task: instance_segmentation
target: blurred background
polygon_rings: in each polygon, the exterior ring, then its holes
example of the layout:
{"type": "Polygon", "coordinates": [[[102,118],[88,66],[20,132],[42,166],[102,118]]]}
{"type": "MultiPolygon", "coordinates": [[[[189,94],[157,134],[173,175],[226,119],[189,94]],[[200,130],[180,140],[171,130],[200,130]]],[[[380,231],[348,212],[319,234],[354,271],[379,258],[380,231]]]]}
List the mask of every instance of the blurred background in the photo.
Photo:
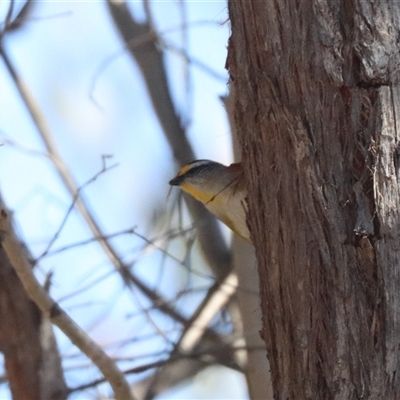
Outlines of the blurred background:
{"type": "MultiPolygon", "coordinates": [[[[190,318],[216,280],[209,262],[200,249],[197,231],[199,221],[191,217],[177,188],[170,191],[168,183],[183,163],[194,159],[210,159],[229,164],[232,160],[231,129],[221,96],[226,96],[228,76],[224,68],[229,31],[226,1],[176,1],[119,2],[83,1],[0,2],[2,59],[0,65],[0,191],[7,206],[12,210],[19,238],[27,245],[35,262],[35,273],[41,284],[47,282],[51,295],[91,337],[113,357],[124,372],[143,366],[143,372],[128,373],[127,377],[135,391],[158,374],[152,363],[168,360],[182,334],[182,323],[160,308],[154,297],[185,318],[190,318]],[[168,129],[161,116],[157,96],[168,113],[175,115],[182,129],[168,129]],[[110,246],[133,279],[124,278],[107,250],[110,246]],[[165,93],[156,86],[161,80],[159,70],[166,72],[167,92],[173,106],[163,101],[165,93]],[[118,13],[123,14],[138,28],[137,32],[121,20],[118,13]],[[152,52],[159,55],[154,70],[147,54],[152,52]],[[132,40],[124,39],[124,29],[132,34],[132,40]],[[89,220],[96,221],[98,231],[90,227],[89,220]],[[135,57],[145,56],[140,67],[135,57]]],[[[164,399],[195,399],[248,398],[245,379],[241,373],[213,361],[194,372],[152,395],[164,399]]],[[[108,384],[89,384],[101,376],[99,372],[58,329],[54,327],[65,378],[73,399],[102,398],[112,395],[108,384]]],[[[223,336],[233,333],[231,314],[223,310],[212,317],[211,328],[223,336]]],[[[0,398],[11,398],[4,369],[0,398]]],[[[224,246],[230,246],[230,233],[218,223],[224,246]]]]}

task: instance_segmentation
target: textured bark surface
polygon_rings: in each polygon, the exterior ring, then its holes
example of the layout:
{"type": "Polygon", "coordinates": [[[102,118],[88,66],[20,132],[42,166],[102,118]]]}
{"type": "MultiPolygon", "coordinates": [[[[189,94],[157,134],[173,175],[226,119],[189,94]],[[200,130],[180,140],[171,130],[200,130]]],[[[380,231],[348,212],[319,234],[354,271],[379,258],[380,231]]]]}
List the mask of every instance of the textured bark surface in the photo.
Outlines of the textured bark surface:
{"type": "Polygon", "coordinates": [[[0,350],[4,355],[6,372],[13,399],[24,399],[28,400],[32,399],[41,399],[41,388],[39,372],[41,368],[41,355],[40,336],[39,332],[41,321],[41,316],[39,311],[35,304],[29,299],[13,269],[2,247],[0,247],[0,350]]]}
{"type": "Polygon", "coordinates": [[[395,1],[253,0],[235,0],[228,3],[232,28],[227,65],[231,75],[231,88],[234,94],[235,118],[243,150],[243,162],[249,186],[249,222],[258,258],[263,322],[262,334],[268,351],[276,399],[400,399],[399,347],[400,341],[400,214],[399,181],[400,151],[396,116],[400,115],[398,38],[399,34],[400,3],[395,1]]]}
{"type": "Polygon", "coordinates": [[[4,356],[5,370],[13,400],[62,400],[67,398],[67,388],[64,380],[60,357],[52,328],[48,320],[42,316],[38,308],[27,295],[8,258],[0,243],[0,351],[4,356]]]}

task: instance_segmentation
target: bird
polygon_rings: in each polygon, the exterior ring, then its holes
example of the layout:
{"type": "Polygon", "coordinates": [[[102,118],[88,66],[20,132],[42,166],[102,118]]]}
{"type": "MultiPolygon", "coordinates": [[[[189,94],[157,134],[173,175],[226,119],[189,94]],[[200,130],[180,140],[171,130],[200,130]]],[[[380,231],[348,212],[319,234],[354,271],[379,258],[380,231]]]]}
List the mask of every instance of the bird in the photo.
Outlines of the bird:
{"type": "Polygon", "coordinates": [[[172,186],[177,186],[200,202],[216,217],[230,228],[234,232],[247,241],[251,243],[250,233],[246,222],[247,210],[247,205],[246,201],[247,193],[247,189],[243,169],[241,163],[234,163],[227,166],[211,160],[196,160],[187,164],[180,169],[175,177],[168,182],[172,186]]]}

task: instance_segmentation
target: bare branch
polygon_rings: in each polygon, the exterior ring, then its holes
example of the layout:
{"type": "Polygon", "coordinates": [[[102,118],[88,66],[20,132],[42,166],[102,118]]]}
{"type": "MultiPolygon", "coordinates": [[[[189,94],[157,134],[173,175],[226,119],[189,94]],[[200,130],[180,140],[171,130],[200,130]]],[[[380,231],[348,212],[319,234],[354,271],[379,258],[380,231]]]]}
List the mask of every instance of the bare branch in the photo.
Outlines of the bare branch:
{"type": "Polygon", "coordinates": [[[46,323],[45,318],[35,303],[29,298],[8,257],[3,247],[0,244],[0,350],[4,355],[4,365],[11,394],[14,399],[57,399],[61,400],[66,398],[67,390],[60,363],[58,349],[53,345],[54,335],[51,329],[44,329],[46,323]]]}
{"type": "MultiPolygon", "coordinates": [[[[170,358],[174,360],[177,356],[180,363],[174,363],[171,368],[158,370],[151,379],[151,384],[147,385],[147,393],[145,398],[152,398],[155,394],[159,392],[166,382],[171,382],[171,375],[177,380],[178,375],[182,379],[188,376],[188,373],[193,374],[198,372],[205,367],[201,360],[196,360],[199,362],[189,363],[186,361],[179,360],[179,355],[186,354],[193,355],[194,349],[204,349],[204,343],[200,342],[202,337],[206,331],[209,324],[213,319],[229,301],[236,291],[238,284],[237,275],[232,272],[227,276],[223,282],[216,282],[209,290],[207,294],[193,315],[185,326],[180,338],[176,344],[170,358]],[[186,365],[182,370],[182,362],[186,365]],[[181,371],[177,375],[177,371],[181,371]]],[[[214,361],[225,363],[220,357],[214,361]]],[[[145,386],[145,381],[139,387],[143,390],[145,386]]],[[[231,352],[234,354],[234,349],[230,348],[231,352]]],[[[208,349],[211,354],[214,349],[208,349]]]]}
{"type": "MultiPolygon", "coordinates": [[[[155,291],[150,289],[128,271],[113,247],[102,233],[97,223],[83,198],[77,195],[79,190],[72,176],[60,157],[46,123],[28,89],[17,75],[9,59],[2,49],[3,59],[37,127],[46,146],[47,150],[71,196],[76,197],[75,205],[92,231],[94,237],[98,238],[103,249],[115,267],[121,274],[126,282],[132,282],[139,287],[141,291],[151,298],[160,300],[156,304],[163,311],[180,318],[182,323],[187,324],[187,320],[170,307],[166,303],[155,291]]],[[[227,274],[230,268],[230,262],[229,253],[222,239],[214,219],[210,217],[203,207],[191,200],[192,204],[190,208],[195,220],[200,219],[207,222],[200,227],[200,240],[204,253],[212,266],[218,280],[222,280],[227,274]]],[[[170,140],[172,144],[175,137],[175,144],[182,141],[187,142],[189,152],[180,150],[173,149],[175,153],[181,155],[176,159],[182,164],[195,158],[189,144],[184,136],[184,132],[176,112],[175,119],[180,128],[174,132],[174,125],[166,121],[165,114],[163,120],[168,126],[168,132],[172,135],[170,140]]],[[[205,343],[221,343],[221,339],[211,330],[207,329],[204,336],[213,339],[205,343]]],[[[165,76],[161,76],[161,81],[165,82],[165,87],[160,88],[168,90],[165,76]]],[[[156,40],[154,39],[150,43],[157,52],[156,40]]],[[[61,311],[54,307],[56,312],[64,315],[61,311]]],[[[162,63],[156,65],[163,68],[162,63]]],[[[146,60],[150,62],[151,58],[146,60]]],[[[159,94],[160,87],[157,91],[159,94]]],[[[51,303],[53,307],[55,303],[51,303]]]]}
{"type": "Polygon", "coordinates": [[[163,45],[169,50],[178,54],[186,60],[188,64],[194,65],[204,72],[215,79],[219,81],[226,82],[226,78],[223,74],[219,73],[210,67],[199,59],[189,54],[186,49],[177,46],[169,42],[163,41],[163,45]]]}
{"type": "Polygon", "coordinates": [[[237,274],[231,272],[222,283],[217,282],[209,291],[202,302],[196,310],[182,334],[180,339],[176,347],[180,351],[187,352],[193,349],[203,335],[208,325],[213,319],[223,308],[229,301],[237,289],[238,283],[237,274]]]}
{"type": "MultiPolygon", "coordinates": [[[[101,230],[84,199],[81,196],[76,199],[75,205],[87,224],[94,237],[99,238],[98,242],[114,267],[120,273],[122,278],[128,285],[133,283],[141,292],[158,306],[160,311],[182,323],[186,323],[186,319],[178,312],[167,304],[166,300],[156,291],[151,289],[142,281],[137,277],[130,273],[111,244],[101,230]]],[[[56,146],[52,139],[52,135],[48,126],[34,99],[26,86],[17,74],[4,49],[0,48],[0,52],[3,58],[9,72],[14,81],[25,104],[46,146],[50,158],[53,162],[62,181],[73,198],[78,188],[68,168],[59,155],[56,146]]],[[[218,335],[210,332],[211,336],[218,341],[218,335]]]]}
{"type": "MultiPolygon", "coordinates": [[[[175,108],[169,91],[164,62],[164,55],[159,45],[159,38],[149,23],[138,23],[132,16],[125,1],[108,0],[107,4],[116,27],[129,49],[131,55],[138,65],[142,73],[152,104],[178,164],[182,166],[195,158],[194,153],[188,140],[182,123],[175,108]],[[131,41],[142,37],[147,34],[149,39],[134,46],[130,46],[131,41]]],[[[217,279],[224,279],[231,269],[231,258],[230,253],[223,239],[215,218],[200,204],[189,196],[184,196],[194,220],[205,222],[198,226],[199,236],[199,242],[205,257],[217,279]]]]}
{"type": "MultiPolygon", "coordinates": [[[[10,6],[9,10],[9,14],[7,15],[4,32],[5,33],[11,32],[19,29],[28,19],[33,8],[33,3],[35,3],[31,0],[26,0],[24,4],[18,13],[18,14],[12,21],[11,18],[12,10],[12,6],[10,6]]],[[[11,1],[11,5],[15,2],[11,1]]]]}
{"type": "Polygon", "coordinates": [[[115,364],[104,352],[68,315],[49,295],[46,291],[39,283],[33,273],[32,268],[24,254],[12,226],[11,216],[6,208],[2,199],[0,197],[0,221],[1,243],[9,259],[28,294],[40,308],[44,314],[49,316],[51,322],[58,326],[75,345],[98,367],[113,389],[117,399],[123,400],[128,399],[133,399],[129,386],[124,376],[115,364]]]}
{"type": "Polygon", "coordinates": [[[14,8],[14,0],[11,0],[6,15],[4,24],[5,26],[3,30],[2,35],[7,32],[8,27],[11,25],[12,21],[12,16],[14,8]]]}
{"type": "Polygon", "coordinates": [[[80,196],[81,191],[87,186],[95,181],[100,175],[117,166],[119,164],[114,164],[108,167],[104,164],[104,157],[103,159],[103,168],[91,178],[86,182],[78,188],[73,197],[73,200],[64,217],[58,229],[49,242],[46,248],[42,253],[37,259],[37,261],[46,256],[52,246],[59,236],[66,223],[68,218],[80,196]]]}
{"type": "MultiPolygon", "coordinates": [[[[144,372],[152,369],[161,367],[182,361],[192,360],[197,361],[201,360],[203,365],[210,365],[214,364],[214,360],[210,356],[210,350],[206,351],[196,351],[189,354],[178,354],[174,356],[169,355],[167,359],[160,360],[125,370],[124,371],[124,375],[132,374],[136,374],[144,372]]],[[[82,385],[70,389],[70,393],[81,391],[88,388],[96,386],[104,382],[104,379],[97,379],[82,385]]],[[[245,348],[237,347],[236,346],[235,350],[246,350],[245,348]]],[[[215,351],[218,352],[224,349],[220,348],[216,348],[215,351]]],[[[241,370],[238,368],[233,368],[237,371],[241,370]]],[[[256,349],[247,349],[250,350],[258,350],[256,349]]]]}
{"type": "MultiPolygon", "coordinates": [[[[74,243],[63,246],[52,251],[49,250],[46,255],[48,257],[68,250],[87,245],[88,244],[99,241],[100,237],[91,237],[91,238],[74,243]]],[[[129,234],[133,234],[135,231],[136,226],[122,231],[107,235],[104,236],[100,239],[107,240],[124,235],[129,234]]],[[[43,257],[43,254],[42,256],[39,257],[43,257]]]]}

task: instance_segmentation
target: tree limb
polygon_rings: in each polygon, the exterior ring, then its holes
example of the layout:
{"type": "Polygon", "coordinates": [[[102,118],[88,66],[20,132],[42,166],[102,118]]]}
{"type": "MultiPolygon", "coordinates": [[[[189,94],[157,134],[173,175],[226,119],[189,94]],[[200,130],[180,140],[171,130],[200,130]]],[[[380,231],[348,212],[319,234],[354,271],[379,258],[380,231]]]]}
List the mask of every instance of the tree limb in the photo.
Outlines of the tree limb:
{"type": "Polygon", "coordinates": [[[76,324],[68,315],[49,295],[36,279],[33,273],[31,265],[25,257],[12,226],[11,216],[9,212],[6,208],[2,199],[0,197],[0,223],[1,243],[3,248],[28,294],[40,308],[45,315],[49,316],[51,322],[58,326],[65,334],[101,371],[113,389],[117,399],[122,400],[133,399],[129,386],[123,374],[116,365],[90,337],[80,328],[76,324]]]}
{"type": "MultiPolygon", "coordinates": [[[[194,160],[195,156],[190,144],[187,139],[185,130],[174,106],[169,89],[164,60],[164,54],[160,47],[160,39],[149,23],[138,23],[131,14],[125,1],[117,1],[109,0],[107,4],[114,23],[127,47],[132,57],[136,62],[140,69],[156,114],[173,153],[176,161],[180,166],[194,160]],[[149,40],[138,40],[143,37],[149,40]]],[[[200,246],[209,265],[217,279],[223,280],[231,269],[231,254],[223,239],[215,218],[198,202],[189,196],[184,197],[194,221],[202,221],[197,226],[200,246]]]]}

